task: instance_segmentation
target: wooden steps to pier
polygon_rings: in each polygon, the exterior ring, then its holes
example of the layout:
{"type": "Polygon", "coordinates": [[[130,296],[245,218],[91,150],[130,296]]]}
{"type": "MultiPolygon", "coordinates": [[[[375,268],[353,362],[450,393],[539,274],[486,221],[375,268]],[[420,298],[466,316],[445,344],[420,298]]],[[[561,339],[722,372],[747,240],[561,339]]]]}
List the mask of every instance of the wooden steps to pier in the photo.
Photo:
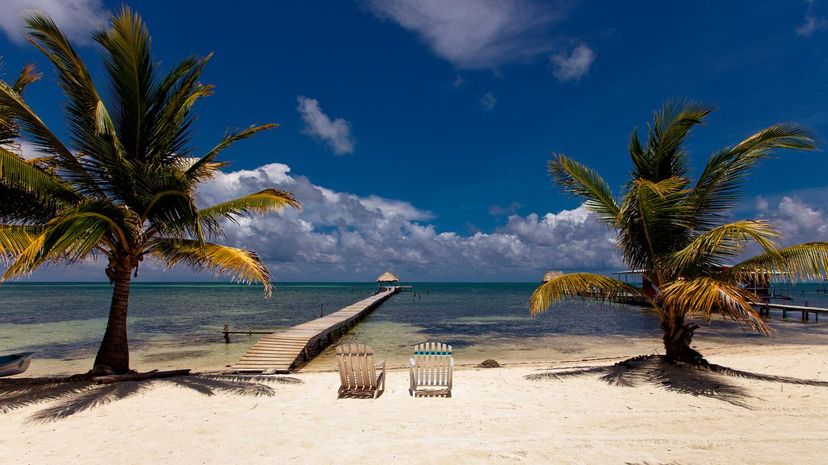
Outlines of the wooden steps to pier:
{"type": "Polygon", "coordinates": [[[392,295],[399,292],[399,288],[389,288],[378,293],[323,317],[281,331],[266,335],[253,345],[231,370],[241,372],[273,372],[280,373],[289,372],[302,358],[306,361],[340,336],[392,295]]]}

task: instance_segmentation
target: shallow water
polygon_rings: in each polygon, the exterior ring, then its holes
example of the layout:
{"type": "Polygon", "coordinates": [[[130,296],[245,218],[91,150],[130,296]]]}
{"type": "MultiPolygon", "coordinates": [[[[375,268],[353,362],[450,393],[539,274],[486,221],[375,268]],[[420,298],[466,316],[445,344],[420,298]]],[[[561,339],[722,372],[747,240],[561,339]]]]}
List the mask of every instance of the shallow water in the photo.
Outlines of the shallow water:
{"type": "MultiPolygon", "coordinates": [[[[560,304],[547,313],[534,318],[529,316],[527,301],[536,283],[417,283],[415,293],[402,293],[392,297],[347,334],[344,339],[367,343],[395,364],[403,364],[415,343],[434,339],[453,344],[458,360],[554,358],[617,351],[626,346],[650,350],[658,350],[658,318],[646,309],[622,305],[603,305],[577,301],[560,304]]],[[[375,288],[375,284],[351,283],[299,283],[277,284],[272,298],[265,300],[260,287],[210,283],[136,283],[131,290],[129,335],[133,365],[138,368],[164,368],[168,367],[221,368],[236,361],[259,336],[233,335],[231,344],[224,344],[221,329],[226,322],[234,329],[272,330],[298,324],[336,310],[369,295],[375,288]]],[[[70,372],[88,369],[105,327],[111,289],[107,284],[67,283],[8,283],[0,286],[0,354],[23,351],[37,352],[32,372],[70,372]]],[[[774,321],[774,340],[793,340],[809,336],[822,336],[827,326],[823,323],[802,324],[793,319],[787,322],[774,321]]],[[[815,285],[806,285],[790,290],[794,300],[786,303],[828,307],[828,294],[817,293],[815,285]]],[[[729,322],[715,321],[701,331],[720,339],[757,339],[729,322]]],[[[331,353],[330,349],[308,365],[308,369],[330,369],[331,353]]]]}

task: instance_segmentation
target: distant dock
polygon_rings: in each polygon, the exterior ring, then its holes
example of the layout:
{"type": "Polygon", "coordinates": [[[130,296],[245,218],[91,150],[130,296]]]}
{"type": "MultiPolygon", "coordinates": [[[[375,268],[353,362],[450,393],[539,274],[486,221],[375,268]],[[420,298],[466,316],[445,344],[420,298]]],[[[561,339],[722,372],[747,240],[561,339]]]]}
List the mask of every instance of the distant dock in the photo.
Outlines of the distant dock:
{"type": "Polygon", "coordinates": [[[762,315],[769,316],[770,310],[772,309],[781,311],[783,318],[787,317],[787,312],[793,312],[800,313],[802,321],[810,321],[810,315],[813,314],[815,321],[818,321],[820,314],[828,313],[828,308],[813,307],[792,305],[779,304],[763,302],[761,303],[754,302],[752,303],[762,315]]]}
{"type": "Polygon", "coordinates": [[[393,295],[404,290],[399,286],[388,286],[381,289],[378,293],[330,314],[284,330],[265,335],[251,347],[248,351],[231,369],[240,372],[286,373],[303,361],[307,361],[341,336],[368,314],[393,295]]]}
{"type": "MultiPolygon", "coordinates": [[[[810,321],[812,315],[815,322],[818,321],[821,314],[828,314],[828,308],[815,307],[767,302],[749,302],[762,316],[770,316],[770,310],[781,311],[783,319],[787,317],[789,313],[800,313],[802,321],[810,321]]],[[[630,294],[626,294],[617,301],[620,303],[644,307],[649,307],[650,303],[640,296],[630,294]]]]}

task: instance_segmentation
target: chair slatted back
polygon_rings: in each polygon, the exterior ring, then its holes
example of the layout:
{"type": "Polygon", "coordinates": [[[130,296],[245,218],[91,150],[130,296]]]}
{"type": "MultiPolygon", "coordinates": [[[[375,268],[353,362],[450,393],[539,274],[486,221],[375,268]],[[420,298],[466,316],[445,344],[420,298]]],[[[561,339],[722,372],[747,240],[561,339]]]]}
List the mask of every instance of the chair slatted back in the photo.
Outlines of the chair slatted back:
{"type": "Polygon", "coordinates": [[[373,349],[363,344],[347,343],[336,346],[336,357],[342,386],[347,389],[352,390],[368,390],[377,388],[377,377],[373,357],[373,349]]]}
{"type": "Polygon", "coordinates": [[[452,346],[443,343],[433,342],[426,342],[415,345],[415,350],[414,355],[415,361],[414,374],[417,386],[449,386],[451,383],[452,371],[451,363],[452,357],[452,346]]]}

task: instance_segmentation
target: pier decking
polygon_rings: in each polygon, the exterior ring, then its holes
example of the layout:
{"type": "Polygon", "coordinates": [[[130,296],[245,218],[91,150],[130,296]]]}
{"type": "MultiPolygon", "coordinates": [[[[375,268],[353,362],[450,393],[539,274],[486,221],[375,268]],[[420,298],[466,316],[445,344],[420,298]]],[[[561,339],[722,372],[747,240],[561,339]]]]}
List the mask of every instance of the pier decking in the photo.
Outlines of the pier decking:
{"type": "Polygon", "coordinates": [[[299,362],[301,356],[306,360],[320,351],[395,293],[401,290],[397,287],[390,287],[385,290],[330,314],[287,329],[264,336],[254,344],[231,370],[242,372],[287,372],[299,362]]]}
{"type": "Polygon", "coordinates": [[[752,306],[753,304],[761,314],[768,315],[771,309],[778,310],[782,310],[783,318],[786,317],[788,312],[801,312],[801,318],[804,322],[810,320],[810,314],[813,313],[816,321],[820,320],[818,315],[828,313],[828,309],[824,308],[816,307],[801,306],[769,303],[761,302],[763,303],[752,302],[752,306]]]}

